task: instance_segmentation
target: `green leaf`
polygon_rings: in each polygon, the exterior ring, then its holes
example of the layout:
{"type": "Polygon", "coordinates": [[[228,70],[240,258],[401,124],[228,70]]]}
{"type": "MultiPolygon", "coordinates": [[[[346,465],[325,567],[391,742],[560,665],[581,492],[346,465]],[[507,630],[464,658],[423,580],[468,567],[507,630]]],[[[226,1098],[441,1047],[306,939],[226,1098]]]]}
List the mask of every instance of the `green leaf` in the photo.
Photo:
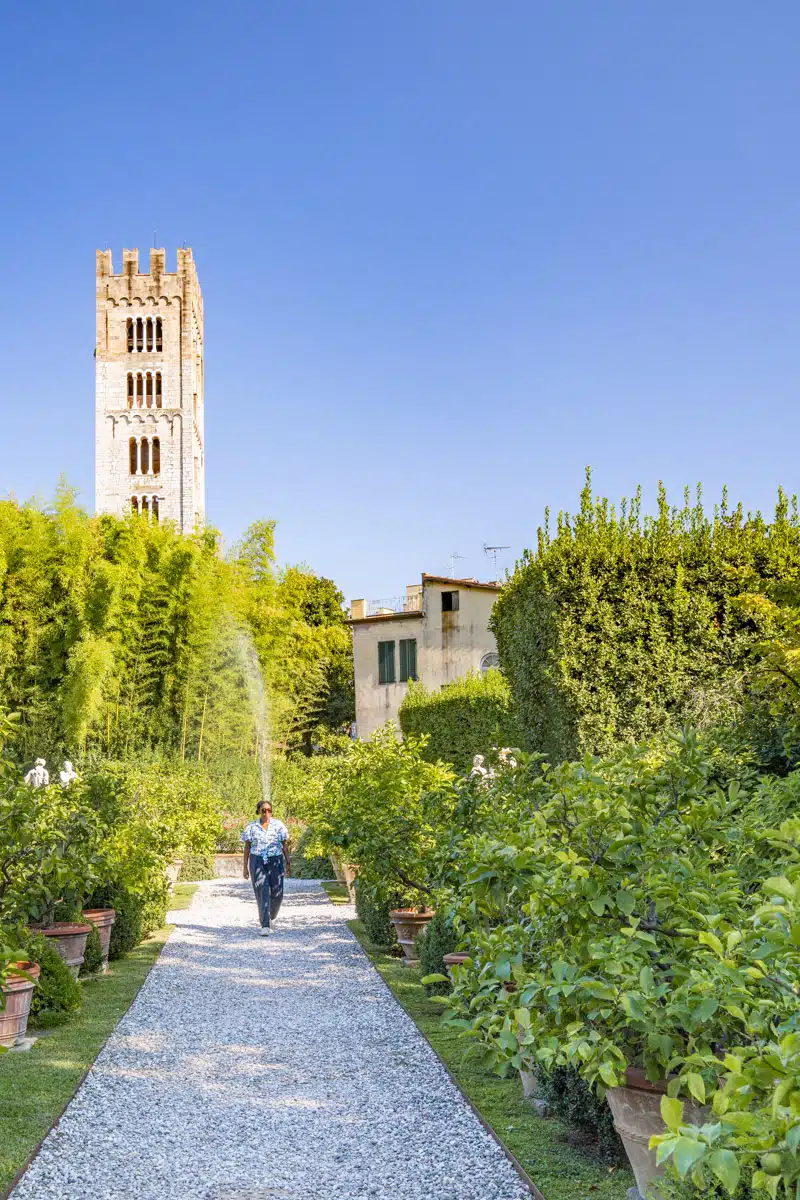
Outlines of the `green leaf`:
{"type": "Polygon", "coordinates": [[[705,1155],[706,1149],[704,1144],[686,1136],[680,1136],[677,1141],[673,1155],[673,1161],[680,1176],[684,1177],[694,1164],[705,1155]]]}
{"type": "Polygon", "coordinates": [[[662,1119],[667,1127],[675,1133],[679,1130],[683,1117],[683,1102],[665,1095],[661,1099],[660,1109],[662,1119]]]}
{"type": "Polygon", "coordinates": [[[635,898],[632,893],[624,891],[618,891],[615,898],[617,907],[626,915],[630,916],[634,909],[635,905],[635,898]]]}
{"type": "Polygon", "coordinates": [[[705,1104],[706,1095],[704,1082],[700,1074],[695,1072],[690,1072],[687,1077],[688,1088],[692,1096],[701,1104],[705,1104]]]}
{"type": "Polygon", "coordinates": [[[709,1167],[731,1195],[735,1192],[740,1178],[740,1169],[738,1161],[733,1151],[726,1149],[720,1149],[712,1152],[707,1161],[709,1167]]]}
{"type": "Polygon", "coordinates": [[[434,973],[425,976],[419,981],[424,985],[443,982],[449,982],[448,976],[438,973],[434,973]]]}
{"type": "Polygon", "coordinates": [[[708,931],[702,931],[698,936],[698,941],[712,948],[721,958],[725,956],[725,952],[721,941],[716,935],[708,931]]]}
{"type": "Polygon", "coordinates": [[[772,877],[766,880],[763,885],[763,890],[775,895],[779,895],[788,900],[794,900],[796,895],[795,888],[784,875],[779,877],[772,877]]]}
{"type": "Polygon", "coordinates": [[[590,901],[590,907],[597,916],[602,916],[605,910],[605,901],[603,897],[590,901]]]}

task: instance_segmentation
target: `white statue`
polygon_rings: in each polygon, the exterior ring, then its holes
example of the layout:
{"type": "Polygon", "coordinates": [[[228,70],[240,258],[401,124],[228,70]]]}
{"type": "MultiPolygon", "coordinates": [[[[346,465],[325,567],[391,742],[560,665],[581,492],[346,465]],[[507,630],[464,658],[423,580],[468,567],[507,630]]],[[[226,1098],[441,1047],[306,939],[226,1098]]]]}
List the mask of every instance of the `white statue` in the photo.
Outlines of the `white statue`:
{"type": "Polygon", "coordinates": [[[503,748],[498,753],[498,758],[501,765],[514,769],[518,766],[517,762],[513,755],[511,748],[503,748]]]}
{"type": "Polygon", "coordinates": [[[473,758],[473,763],[469,778],[478,780],[482,782],[489,778],[489,772],[484,764],[485,760],[483,754],[476,754],[473,758]]]}
{"type": "Polygon", "coordinates": [[[40,758],[36,758],[34,767],[24,776],[25,783],[36,788],[49,785],[49,774],[46,768],[46,760],[40,758]]]}
{"type": "Polygon", "coordinates": [[[59,774],[59,778],[62,786],[67,787],[78,777],[73,765],[69,760],[65,760],[62,769],[59,774]]]}

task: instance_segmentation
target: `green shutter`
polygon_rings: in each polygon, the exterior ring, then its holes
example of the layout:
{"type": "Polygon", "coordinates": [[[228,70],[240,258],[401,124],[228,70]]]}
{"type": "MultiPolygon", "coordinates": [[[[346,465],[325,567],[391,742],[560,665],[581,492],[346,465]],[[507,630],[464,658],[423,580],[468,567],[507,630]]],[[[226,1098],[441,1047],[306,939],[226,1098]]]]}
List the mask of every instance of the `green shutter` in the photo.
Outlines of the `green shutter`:
{"type": "Polygon", "coordinates": [[[417,679],[417,673],[416,652],[417,646],[416,639],[404,639],[400,641],[400,682],[405,682],[417,679]]]}
{"type": "Polygon", "coordinates": [[[396,679],[395,672],[395,645],[394,641],[378,642],[379,674],[378,684],[388,684],[395,683],[396,679]]]}

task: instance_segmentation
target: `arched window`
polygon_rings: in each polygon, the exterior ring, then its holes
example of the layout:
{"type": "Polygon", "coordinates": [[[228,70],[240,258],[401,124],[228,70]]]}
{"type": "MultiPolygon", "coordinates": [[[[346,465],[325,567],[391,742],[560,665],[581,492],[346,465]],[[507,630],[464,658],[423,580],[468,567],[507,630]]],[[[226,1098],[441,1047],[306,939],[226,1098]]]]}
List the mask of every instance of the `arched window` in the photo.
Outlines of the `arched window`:
{"type": "Polygon", "coordinates": [[[159,516],[159,502],[158,497],[154,496],[152,499],[151,513],[153,521],[158,524],[159,516]]]}
{"type": "Polygon", "coordinates": [[[138,498],[134,495],[131,499],[131,508],[134,513],[139,514],[139,505],[138,498]]]}
{"type": "Polygon", "coordinates": [[[148,500],[147,496],[143,496],[141,500],[141,511],[143,515],[147,514],[149,509],[148,500]]]}
{"type": "Polygon", "coordinates": [[[131,475],[137,475],[137,462],[138,458],[137,449],[137,442],[135,438],[131,437],[129,440],[129,467],[131,475]]]}
{"type": "Polygon", "coordinates": [[[136,401],[137,407],[141,408],[143,403],[143,377],[141,373],[138,373],[136,377],[136,401]]]}
{"type": "Polygon", "coordinates": [[[152,439],[152,474],[160,474],[160,440],[157,436],[152,439]]]}
{"type": "Polygon", "coordinates": [[[490,669],[498,669],[500,664],[499,661],[499,655],[494,651],[483,656],[480,665],[480,672],[482,676],[485,676],[490,669]]]}
{"type": "Polygon", "coordinates": [[[144,348],[144,323],[142,317],[136,319],[136,348],[137,352],[142,352],[144,348]]]}
{"type": "Polygon", "coordinates": [[[156,329],[156,341],[155,348],[156,352],[162,352],[162,320],[159,316],[155,321],[156,329]]]}
{"type": "Polygon", "coordinates": [[[155,402],[156,408],[162,408],[162,377],[161,372],[157,372],[155,378],[155,402]]]}
{"type": "Polygon", "coordinates": [[[146,385],[146,408],[152,408],[153,404],[153,376],[151,372],[147,372],[145,381],[146,385]]]}
{"type": "Polygon", "coordinates": [[[148,352],[152,352],[154,348],[154,323],[152,318],[146,318],[146,349],[148,352]]]}
{"type": "Polygon", "coordinates": [[[127,351],[130,353],[134,351],[134,322],[132,318],[127,318],[126,323],[127,351]]]}
{"type": "Polygon", "coordinates": [[[141,439],[140,450],[140,456],[141,474],[149,474],[149,440],[145,437],[141,439]]]}
{"type": "Polygon", "coordinates": [[[127,373],[127,405],[128,409],[132,409],[134,401],[134,378],[133,373],[127,373]]]}

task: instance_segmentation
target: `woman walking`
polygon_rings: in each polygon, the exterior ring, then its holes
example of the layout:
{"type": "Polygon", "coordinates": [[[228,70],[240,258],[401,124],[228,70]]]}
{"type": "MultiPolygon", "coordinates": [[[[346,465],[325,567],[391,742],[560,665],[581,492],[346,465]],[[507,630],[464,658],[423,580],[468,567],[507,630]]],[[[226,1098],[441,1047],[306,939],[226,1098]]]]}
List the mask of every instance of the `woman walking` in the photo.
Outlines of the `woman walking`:
{"type": "Polygon", "coordinates": [[[256,815],[258,819],[248,824],[241,835],[240,841],[244,843],[243,864],[244,879],[251,878],[258,907],[262,936],[269,936],[271,923],[277,916],[283,898],[284,874],[292,872],[288,846],[288,830],[282,822],[272,817],[272,804],[262,799],[256,806],[256,815]]]}

